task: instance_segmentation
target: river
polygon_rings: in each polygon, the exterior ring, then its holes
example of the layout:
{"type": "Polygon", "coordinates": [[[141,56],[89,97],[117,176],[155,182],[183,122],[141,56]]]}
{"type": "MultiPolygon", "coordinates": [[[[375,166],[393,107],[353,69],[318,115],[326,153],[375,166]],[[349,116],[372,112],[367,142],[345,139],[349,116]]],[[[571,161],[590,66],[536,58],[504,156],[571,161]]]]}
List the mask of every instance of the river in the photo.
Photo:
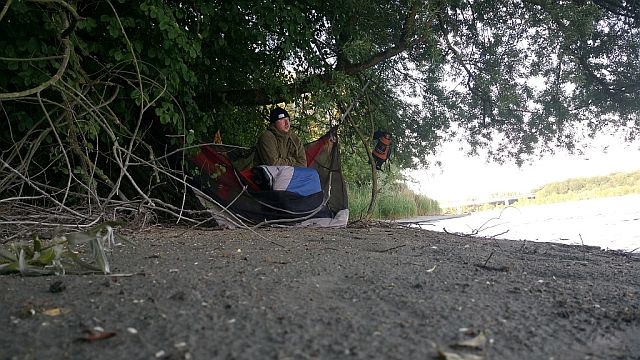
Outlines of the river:
{"type": "Polygon", "coordinates": [[[566,244],[583,244],[609,249],[640,252],[640,194],[551,204],[520,207],[509,207],[502,210],[494,210],[474,213],[461,217],[432,221],[420,224],[422,228],[438,231],[456,232],[504,239],[554,242],[566,244]]]}

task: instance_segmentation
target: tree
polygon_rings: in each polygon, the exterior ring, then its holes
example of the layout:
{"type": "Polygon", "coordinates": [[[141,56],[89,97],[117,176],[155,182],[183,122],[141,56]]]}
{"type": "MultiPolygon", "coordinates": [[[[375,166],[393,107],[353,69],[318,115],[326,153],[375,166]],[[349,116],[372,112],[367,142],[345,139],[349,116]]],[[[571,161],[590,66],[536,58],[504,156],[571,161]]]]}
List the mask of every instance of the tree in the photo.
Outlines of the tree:
{"type": "MultiPolygon", "coordinates": [[[[271,45],[262,52],[265,59],[280,59],[280,84],[273,85],[274,77],[266,79],[257,74],[247,83],[236,83],[233,89],[223,88],[215,92],[215,96],[232,104],[265,104],[293,99],[297,96],[344,89],[354,77],[374,78],[379,87],[372,92],[372,112],[380,115],[376,124],[392,128],[397,135],[399,155],[406,167],[413,160],[420,161],[439,140],[437,133],[455,124],[464,130],[473,148],[490,147],[497,139],[499,145],[490,152],[497,161],[512,158],[521,161],[540,149],[550,151],[559,146],[573,150],[577,139],[607,129],[624,128],[628,140],[638,135],[639,86],[637,69],[640,61],[638,29],[640,6],[634,1],[526,1],[501,1],[373,2],[348,1],[332,4],[309,2],[286,5],[266,14],[253,7],[256,25],[265,15],[273,21],[266,26],[246,27],[270,35],[271,45]],[[286,77],[282,69],[283,62],[296,74],[295,82],[286,77]],[[418,97],[422,102],[421,107],[408,103],[404,96],[418,97]]],[[[249,9],[235,3],[232,8],[249,9]]],[[[369,123],[363,115],[360,122],[369,123]]]]}
{"type": "Polygon", "coordinates": [[[103,206],[115,198],[126,203],[135,198],[151,207],[161,203],[169,213],[180,214],[180,207],[167,191],[153,192],[170,184],[181,188],[180,174],[157,172],[157,165],[167,165],[161,147],[169,140],[155,141],[150,135],[162,125],[175,144],[189,144],[222,129],[224,141],[251,146],[271,105],[286,102],[294,111],[295,120],[310,138],[329,126],[368,80],[372,83],[347,123],[340,125],[345,157],[353,157],[361,145],[356,127],[366,134],[383,127],[395,136],[394,164],[404,168],[425,164],[425,156],[454,131],[461,131],[475,150],[487,147],[493,159],[523,161],[540,151],[547,152],[558,146],[573,150],[580,138],[611,129],[623,129],[629,141],[639,134],[640,5],[636,1],[464,0],[415,1],[351,0],[329,3],[315,0],[235,1],[188,2],[177,0],[112,1],[8,0],[0,10],[0,50],[0,106],[9,131],[0,134],[2,153],[0,192],[5,197],[29,194],[56,206],[67,206],[69,198],[103,206]]]}

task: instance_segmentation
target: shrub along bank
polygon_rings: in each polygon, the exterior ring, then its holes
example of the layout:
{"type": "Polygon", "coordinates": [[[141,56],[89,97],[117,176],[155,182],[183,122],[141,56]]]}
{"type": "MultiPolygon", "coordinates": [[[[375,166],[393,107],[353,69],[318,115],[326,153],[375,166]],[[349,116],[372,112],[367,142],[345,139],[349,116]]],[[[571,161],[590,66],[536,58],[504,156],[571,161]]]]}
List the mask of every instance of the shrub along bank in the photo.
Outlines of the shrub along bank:
{"type": "MultiPolygon", "coordinates": [[[[376,219],[396,219],[427,215],[437,215],[442,213],[438,202],[425,196],[414,193],[402,184],[397,184],[384,189],[379,193],[375,208],[372,217],[376,219]]],[[[367,212],[371,197],[371,192],[370,188],[365,187],[361,188],[349,188],[349,207],[351,219],[356,220],[361,219],[367,212]]]]}

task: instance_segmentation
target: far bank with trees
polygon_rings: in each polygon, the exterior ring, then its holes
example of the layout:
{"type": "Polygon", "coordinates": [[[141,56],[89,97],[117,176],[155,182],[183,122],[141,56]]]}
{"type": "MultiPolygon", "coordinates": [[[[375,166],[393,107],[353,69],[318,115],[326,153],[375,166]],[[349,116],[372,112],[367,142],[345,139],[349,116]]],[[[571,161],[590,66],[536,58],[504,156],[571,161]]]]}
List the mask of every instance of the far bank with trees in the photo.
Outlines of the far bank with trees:
{"type": "MultiPolygon", "coordinates": [[[[640,169],[639,171],[624,173],[615,173],[605,176],[600,176],[573,178],[561,181],[546,184],[532,191],[536,196],[532,199],[524,198],[518,199],[510,205],[516,207],[583,200],[608,197],[621,196],[633,194],[640,194],[640,169]]],[[[466,212],[487,210],[506,207],[507,205],[501,204],[497,205],[493,204],[479,204],[479,205],[465,207],[462,211],[466,212]]],[[[457,209],[447,209],[444,211],[457,211],[457,209]]]]}

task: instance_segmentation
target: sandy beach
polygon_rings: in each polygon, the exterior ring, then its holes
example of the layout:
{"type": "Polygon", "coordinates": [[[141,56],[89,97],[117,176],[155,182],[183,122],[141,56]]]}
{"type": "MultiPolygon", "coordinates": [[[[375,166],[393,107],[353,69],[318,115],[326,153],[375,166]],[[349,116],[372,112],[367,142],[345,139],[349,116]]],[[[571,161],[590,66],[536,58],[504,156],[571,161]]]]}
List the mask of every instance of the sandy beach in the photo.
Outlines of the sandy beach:
{"type": "Polygon", "coordinates": [[[122,232],[138,244],[117,246],[112,255],[113,276],[97,274],[34,277],[0,276],[0,359],[438,359],[640,359],[640,257],[636,254],[602,250],[594,247],[475,238],[397,226],[379,228],[226,230],[152,229],[122,232]]]}

